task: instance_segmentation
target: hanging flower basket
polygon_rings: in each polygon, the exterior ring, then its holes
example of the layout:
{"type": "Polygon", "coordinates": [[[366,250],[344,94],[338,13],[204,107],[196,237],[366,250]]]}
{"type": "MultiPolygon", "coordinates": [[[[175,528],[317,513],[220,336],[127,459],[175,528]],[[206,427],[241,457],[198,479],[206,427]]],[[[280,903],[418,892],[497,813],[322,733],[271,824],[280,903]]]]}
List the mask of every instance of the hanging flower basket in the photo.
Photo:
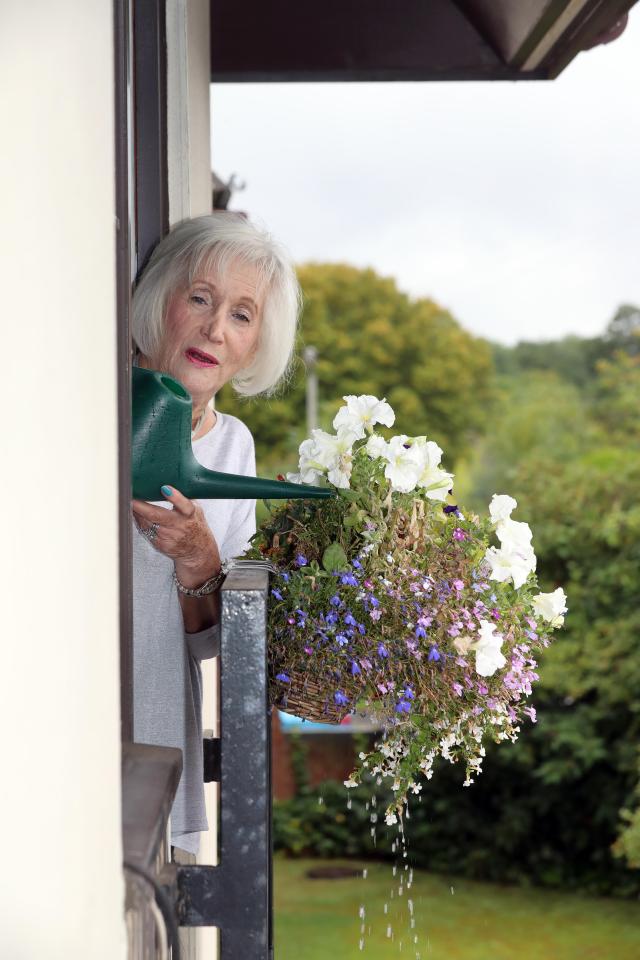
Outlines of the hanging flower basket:
{"type": "Polygon", "coordinates": [[[494,495],[486,518],[467,513],[451,500],[452,475],[441,468],[442,449],[425,437],[395,436],[388,442],[374,430],[378,422],[390,428],[395,420],[390,406],[372,396],[348,397],[334,420],[335,435],[318,430],[301,445],[299,473],[287,478],[300,483],[333,485],[337,496],[325,501],[293,500],[273,509],[254,538],[254,556],[267,557],[275,567],[269,606],[271,701],[280,708],[309,720],[336,723],[352,712],[375,718],[384,730],[373,750],[360,756],[360,766],[346,783],[355,786],[363,772],[392,778],[396,801],[386,813],[392,823],[412,790],[418,793],[420,772],[430,778],[436,757],[466,764],[466,786],[481,769],[485,738],[516,740],[524,715],[535,721],[535,709],[527,703],[536,674],[536,655],[562,623],[567,603],[562,589],[539,595],[534,574],[536,560],[529,526],[510,517],[517,504],[513,497],[494,495]]]}

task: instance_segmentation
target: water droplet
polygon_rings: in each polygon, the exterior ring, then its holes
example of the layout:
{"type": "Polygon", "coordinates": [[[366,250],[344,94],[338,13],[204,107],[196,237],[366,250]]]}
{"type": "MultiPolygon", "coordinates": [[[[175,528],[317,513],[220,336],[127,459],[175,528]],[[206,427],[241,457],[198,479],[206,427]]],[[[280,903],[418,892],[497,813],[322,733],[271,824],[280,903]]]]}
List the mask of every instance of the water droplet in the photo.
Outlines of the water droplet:
{"type": "Polygon", "coordinates": [[[397,871],[397,867],[394,863],[392,870],[392,875],[395,877],[397,871]]]}
{"type": "Polygon", "coordinates": [[[324,801],[322,796],[319,796],[318,799],[318,805],[322,805],[324,801]]]}
{"type": "Polygon", "coordinates": [[[386,903],[384,903],[383,911],[385,915],[386,914],[388,913],[388,904],[386,903]]]}
{"type": "Polygon", "coordinates": [[[450,888],[451,895],[454,895],[454,889],[452,885],[450,888]]]}
{"type": "Polygon", "coordinates": [[[361,952],[364,948],[364,940],[362,937],[359,941],[359,949],[361,952]]]}
{"type": "Polygon", "coordinates": [[[366,879],[368,874],[368,872],[367,868],[364,868],[362,872],[362,875],[363,879],[366,879]]]}
{"type": "Polygon", "coordinates": [[[410,925],[411,929],[414,929],[415,927],[415,918],[412,917],[410,921],[410,925]]]}
{"type": "Polygon", "coordinates": [[[391,938],[392,934],[392,929],[391,925],[388,925],[387,928],[386,934],[387,938],[391,938]]]}
{"type": "Polygon", "coordinates": [[[401,883],[398,889],[398,895],[401,896],[403,895],[403,887],[401,883]]]}
{"type": "Polygon", "coordinates": [[[365,917],[365,909],[364,905],[360,905],[359,910],[359,916],[361,919],[365,917]]]}
{"type": "Polygon", "coordinates": [[[407,902],[408,904],[408,908],[411,916],[413,916],[414,905],[413,904],[413,900],[409,898],[407,902]]]}
{"type": "Polygon", "coordinates": [[[347,802],[347,809],[350,810],[352,809],[352,801],[351,797],[348,797],[347,802]]]}

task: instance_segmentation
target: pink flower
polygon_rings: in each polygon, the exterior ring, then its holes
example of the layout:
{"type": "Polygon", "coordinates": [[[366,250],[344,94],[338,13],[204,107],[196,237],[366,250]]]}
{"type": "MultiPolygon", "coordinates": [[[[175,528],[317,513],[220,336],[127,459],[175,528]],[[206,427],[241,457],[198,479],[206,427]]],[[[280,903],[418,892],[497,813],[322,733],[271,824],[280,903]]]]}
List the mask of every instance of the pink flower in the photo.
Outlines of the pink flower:
{"type": "Polygon", "coordinates": [[[460,592],[464,590],[464,583],[462,580],[458,579],[454,579],[452,582],[453,586],[456,591],[460,592]]]}
{"type": "Polygon", "coordinates": [[[463,689],[462,685],[456,682],[452,684],[452,687],[455,692],[458,696],[462,696],[463,690],[463,689]]]}

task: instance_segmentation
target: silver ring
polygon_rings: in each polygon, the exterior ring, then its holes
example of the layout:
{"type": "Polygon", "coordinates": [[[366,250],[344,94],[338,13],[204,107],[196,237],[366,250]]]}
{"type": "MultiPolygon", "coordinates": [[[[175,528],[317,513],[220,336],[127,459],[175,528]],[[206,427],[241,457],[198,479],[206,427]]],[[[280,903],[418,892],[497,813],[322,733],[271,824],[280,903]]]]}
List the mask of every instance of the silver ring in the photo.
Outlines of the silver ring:
{"type": "Polygon", "coordinates": [[[147,540],[152,544],[154,543],[157,538],[159,529],[159,523],[152,523],[149,527],[141,531],[147,540]]]}

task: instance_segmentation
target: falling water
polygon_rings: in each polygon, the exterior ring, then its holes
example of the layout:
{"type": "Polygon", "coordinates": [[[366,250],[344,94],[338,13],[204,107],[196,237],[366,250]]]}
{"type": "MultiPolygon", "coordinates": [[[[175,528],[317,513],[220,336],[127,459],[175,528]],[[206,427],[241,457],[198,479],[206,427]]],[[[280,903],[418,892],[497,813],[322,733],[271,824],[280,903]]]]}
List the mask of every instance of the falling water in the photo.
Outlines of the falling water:
{"type": "MultiPolygon", "coordinates": [[[[407,953],[402,948],[408,946],[412,959],[421,960],[421,954],[418,948],[419,938],[416,928],[416,911],[415,900],[408,894],[413,885],[414,872],[408,861],[408,853],[404,827],[404,817],[410,818],[406,807],[397,825],[397,834],[391,842],[393,884],[383,905],[383,915],[385,919],[386,938],[397,945],[398,952],[407,953]],[[407,908],[404,912],[404,902],[407,908]]],[[[358,948],[361,953],[365,950],[367,938],[371,936],[372,924],[375,929],[375,917],[368,919],[365,904],[361,903],[358,910],[359,931],[358,948]]],[[[364,809],[368,815],[370,830],[373,846],[377,847],[377,829],[379,821],[376,795],[372,794],[371,798],[364,803],[364,809]]],[[[352,811],[354,807],[351,794],[347,794],[346,807],[347,811],[352,811]]],[[[362,878],[367,880],[368,868],[362,868],[362,878]]],[[[317,803],[321,804],[325,801],[320,796],[317,803]]],[[[427,940],[427,953],[431,949],[427,940]]]]}

